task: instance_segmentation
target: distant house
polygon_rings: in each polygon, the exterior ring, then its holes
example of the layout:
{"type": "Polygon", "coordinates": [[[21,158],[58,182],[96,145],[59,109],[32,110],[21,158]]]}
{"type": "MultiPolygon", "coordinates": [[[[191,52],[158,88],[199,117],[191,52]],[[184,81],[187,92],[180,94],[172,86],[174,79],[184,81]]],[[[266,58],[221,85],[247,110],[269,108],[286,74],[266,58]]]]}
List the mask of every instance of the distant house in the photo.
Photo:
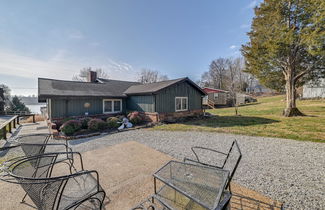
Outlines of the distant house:
{"type": "Polygon", "coordinates": [[[325,79],[321,79],[316,83],[310,82],[304,85],[303,84],[303,89],[302,98],[305,99],[321,98],[325,98],[325,79]]]}
{"type": "Polygon", "coordinates": [[[227,105],[229,96],[229,91],[221,90],[222,89],[218,89],[206,87],[202,89],[206,92],[207,96],[206,95],[203,101],[203,104],[207,104],[206,105],[210,102],[209,101],[214,103],[214,105],[218,106],[222,105],[221,106],[227,105]]]}
{"type": "Polygon", "coordinates": [[[3,112],[4,111],[5,101],[4,92],[3,88],[0,88],[0,112],[3,112]]]}
{"type": "Polygon", "coordinates": [[[246,88],[246,93],[253,94],[262,95],[260,94],[271,93],[274,92],[270,89],[263,86],[259,84],[246,88]]]}
{"type": "Polygon", "coordinates": [[[53,120],[73,116],[96,116],[125,114],[132,111],[139,111],[151,121],[161,121],[168,120],[172,118],[201,114],[203,112],[202,107],[202,97],[206,94],[203,90],[188,78],[183,78],[147,84],[142,84],[135,82],[123,81],[97,78],[95,73],[92,71],[87,82],[57,80],[42,78],[38,79],[39,102],[47,102],[47,113],[49,118],[53,120]]]}

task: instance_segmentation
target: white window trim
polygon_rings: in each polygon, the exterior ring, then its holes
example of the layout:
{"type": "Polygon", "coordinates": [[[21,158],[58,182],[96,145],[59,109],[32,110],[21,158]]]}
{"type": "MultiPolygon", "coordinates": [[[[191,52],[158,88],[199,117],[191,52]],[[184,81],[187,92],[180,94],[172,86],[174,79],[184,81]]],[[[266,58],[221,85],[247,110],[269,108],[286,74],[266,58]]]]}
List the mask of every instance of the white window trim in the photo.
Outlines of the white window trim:
{"type": "Polygon", "coordinates": [[[188,99],[188,97],[175,97],[175,111],[178,112],[183,111],[187,111],[189,106],[188,99]],[[176,103],[177,99],[180,99],[181,101],[181,109],[183,106],[182,107],[183,100],[181,100],[185,98],[187,102],[187,109],[182,109],[178,110],[177,108],[177,104],[176,103]]]}
{"type": "Polygon", "coordinates": [[[103,99],[103,114],[119,113],[123,112],[122,111],[122,99],[103,99]],[[112,112],[105,112],[105,102],[107,101],[111,101],[112,103],[112,112]],[[114,101],[120,101],[120,111],[115,111],[114,108],[114,101]]]}

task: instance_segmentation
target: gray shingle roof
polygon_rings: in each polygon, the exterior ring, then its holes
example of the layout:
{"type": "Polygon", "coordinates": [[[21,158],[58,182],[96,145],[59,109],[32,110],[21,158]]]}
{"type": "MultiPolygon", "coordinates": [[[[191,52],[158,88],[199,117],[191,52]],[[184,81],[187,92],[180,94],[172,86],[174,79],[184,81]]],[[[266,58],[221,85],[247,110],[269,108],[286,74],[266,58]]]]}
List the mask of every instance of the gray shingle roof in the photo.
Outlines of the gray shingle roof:
{"type": "Polygon", "coordinates": [[[90,97],[88,96],[103,97],[126,97],[127,95],[140,94],[148,94],[155,93],[163,89],[179,82],[187,81],[201,92],[205,95],[205,92],[192,81],[186,77],[187,78],[183,78],[147,84],[141,84],[137,82],[122,81],[118,80],[103,79],[99,78],[97,83],[58,80],[43,78],[39,78],[38,80],[39,100],[43,100],[47,98],[62,96],[77,96],[81,97],[83,96],[90,97]]]}
{"type": "Polygon", "coordinates": [[[185,77],[186,78],[181,78],[177,79],[164,81],[146,84],[136,85],[131,86],[124,92],[126,95],[130,95],[137,94],[137,95],[142,94],[148,94],[155,93],[165,88],[180,82],[186,81],[188,82],[196,88],[204,95],[206,94],[203,90],[192,81],[189,78],[185,77]]]}
{"type": "Polygon", "coordinates": [[[135,82],[112,80],[106,80],[105,83],[95,83],[74,81],[54,80],[53,79],[39,78],[38,81],[39,98],[43,99],[48,97],[57,96],[92,96],[115,97],[126,97],[124,91],[131,86],[139,83],[135,82]]]}

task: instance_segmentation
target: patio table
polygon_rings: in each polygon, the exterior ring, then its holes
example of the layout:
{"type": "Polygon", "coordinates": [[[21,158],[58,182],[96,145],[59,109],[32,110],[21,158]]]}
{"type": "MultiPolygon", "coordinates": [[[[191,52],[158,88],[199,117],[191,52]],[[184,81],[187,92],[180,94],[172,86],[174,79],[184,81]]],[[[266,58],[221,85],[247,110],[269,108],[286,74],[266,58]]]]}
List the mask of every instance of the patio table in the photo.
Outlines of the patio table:
{"type": "Polygon", "coordinates": [[[228,202],[231,196],[231,193],[225,191],[227,180],[229,176],[229,171],[210,167],[191,164],[172,160],[167,163],[154,174],[154,192],[153,199],[157,199],[167,207],[170,209],[222,209],[220,204],[224,202],[228,202]],[[157,190],[157,179],[162,183],[162,187],[157,190]]]}

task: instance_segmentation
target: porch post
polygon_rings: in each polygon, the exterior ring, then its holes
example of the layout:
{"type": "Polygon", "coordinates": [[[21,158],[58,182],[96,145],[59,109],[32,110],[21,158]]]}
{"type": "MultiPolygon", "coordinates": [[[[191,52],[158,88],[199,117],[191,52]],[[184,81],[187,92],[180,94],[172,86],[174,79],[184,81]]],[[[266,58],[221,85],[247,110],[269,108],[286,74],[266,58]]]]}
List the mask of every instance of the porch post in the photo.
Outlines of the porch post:
{"type": "Polygon", "coordinates": [[[7,133],[6,128],[6,127],[5,125],[2,129],[3,133],[2,131],[3,135],[3,137],[6,141],[7,140],[6,133],[7,133]]]}

